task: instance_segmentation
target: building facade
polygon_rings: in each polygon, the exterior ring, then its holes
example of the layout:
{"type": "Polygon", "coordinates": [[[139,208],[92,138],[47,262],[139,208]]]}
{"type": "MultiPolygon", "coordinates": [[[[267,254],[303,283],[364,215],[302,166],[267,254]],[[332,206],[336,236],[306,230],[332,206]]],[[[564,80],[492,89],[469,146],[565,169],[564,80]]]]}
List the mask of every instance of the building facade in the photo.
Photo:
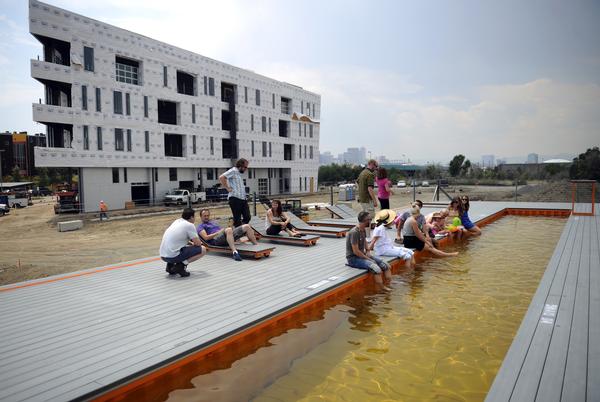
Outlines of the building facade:
{"type": "Polygon", "coordinates": [[[36,166],[70,167],[78,169],[81,202],[85,211],[97,211],[99,199],[104,199],[113,209],[122,208],[127,200],[140,203],[160,201],[167,192],[175,188],[206,189],[218,184],[218,176],[231,166],[237,158],[244,157],[250,161],[250,169],[244,176],[249,191],[264,194],[311,192],[318,188],[320,95],[304,90],[300,87],[265,77],[56,7],[33,0],[29,4],[29,31],[43,46],[43,60],[31,60],[31,76],[45,86],[45,102],[33,104],[33,118],[47,127],[47,147],[36,147],[36,166]]]}
{"type": "Polygon", "coordinates": [[[493,155],[482,155],[482,167],[487,168],[491,168],[495,167],[495,156],[493,155]]]}
{"type": "Polygon", "coordinates": [[[36,146],[46,147],[46,137],[42,134],[28,135],[27,132],[5,132],[0,134],[1,170],[3,176],[10,175],[16,166],[19,170],[20,175],[29,177],[36,175],[35,165],[34,150],[36,146]]]}
{"type": "Polygon", "coordinates": [[[539,163],[539,155],[535,153],[529,153],[527,157],[527,163],[531,164],[535,164],[539,163]]]}

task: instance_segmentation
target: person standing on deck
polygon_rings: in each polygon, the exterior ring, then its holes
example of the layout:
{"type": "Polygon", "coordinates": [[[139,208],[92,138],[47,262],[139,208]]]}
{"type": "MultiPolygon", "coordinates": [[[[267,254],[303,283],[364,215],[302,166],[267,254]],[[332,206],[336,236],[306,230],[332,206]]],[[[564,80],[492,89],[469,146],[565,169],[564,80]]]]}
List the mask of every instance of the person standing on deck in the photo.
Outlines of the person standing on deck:
{"type": "Polygon", "coordinates": [[[380,166],[377,170],[377,176],[376,181],[378,188],[378,192],[377,196],[380,204],[381,210],[386,210],[390,209],[390,205],[389,201],[390,197],[393,193],[391,180],[388,178],[386,169],[380,166]]]}
{"type": "Polygon", "coordinates": [[[358,188],[358,200],[363,211],[368,212],[373,216],[375,212],[375,209],[378,205],[378,201],[374,189],[375,175],[374,171],[378,168],[378,163],[372,159],[368,161],[367,165],[359,175],[357,180],[358,188]]]}
{"type": "Polygon", "coordinates": [[[366,228],[370,226],[371,222],[371,215],[367,212],[363,211],[358,214],[358,225],[351,229],[346,236],[346,253],[347,263],[350,267],[367,270],[373,273],[377,284],[383,286],[382,271],[387,280],[391,280],[391,272],[389,264],[377,257],[370,255],[367,247],[366,232],[366,228]]]}
{"type": "Polygon", "coordinates": [[[249,206],[247,202],[245,189],[243,181],[242,175],[248,168],[249,163],[247,159],[242,158],[237,160],[235,166],[219,176],[219,180],[222,186],[228,190],[228,201],[232,212],[234,228],[249,223],[251,218],[249,206]]]}
{"type": "Polygon", "coordinates": [[[183,278],[191,275],[186,269],[187,265],[192,262],[197,260],[206,254],[206,248],[202,246],[201,242],[194,226],[195,218],[195,211],[189,207],[183,210],[181,217],[173,222],[166,230],[163,236],[159,252],[161,259],[167,263],[166,270],[170,275],[178,274],[183,278]]]}

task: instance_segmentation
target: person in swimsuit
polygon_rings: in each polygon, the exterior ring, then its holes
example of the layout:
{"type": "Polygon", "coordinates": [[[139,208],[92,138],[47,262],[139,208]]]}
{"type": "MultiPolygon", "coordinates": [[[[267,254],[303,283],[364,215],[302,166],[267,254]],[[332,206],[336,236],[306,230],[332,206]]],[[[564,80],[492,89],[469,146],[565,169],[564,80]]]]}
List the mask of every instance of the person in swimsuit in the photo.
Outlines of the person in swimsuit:
{"type": "MultiPolygon", "coordinates": [[[[459,197],[454,197],[451,201],[447,209],[448,214],[445,220],[445,226],[453,226],[454,218],[460,218],[463,212],[463,208],[462,201],[459,197]]],[[[461,239],[463,231],[461,226],[459,230],[451,231],[449,236],[453,239],[461,239]]]]}
{"type": "Polygon", "coordinates": [[[441,250],[437,249],[427,240],[427,236],[423,233],[422,229],[419,225],[417,218],[421,215],[420,210],[416,205],[410,211],[411,216],[406,221],[404,224],[403,231],[404,246],[407,248],[416,249],[418,252],[423,250],[428,251],[433,255],[441,257],[449,257],[458,255],[457,252],[448,253],[441,250]]]}
{"type": "Polygon", "coordinates": [[[479,236],[482,234],[481,229],[470,220],[468,213],[470,206],[469,197],[465,194],[461,199],[463,209],[462,214],[460,217],[464,229],[463,231],[465,235],[470,236],[479,236]]]}

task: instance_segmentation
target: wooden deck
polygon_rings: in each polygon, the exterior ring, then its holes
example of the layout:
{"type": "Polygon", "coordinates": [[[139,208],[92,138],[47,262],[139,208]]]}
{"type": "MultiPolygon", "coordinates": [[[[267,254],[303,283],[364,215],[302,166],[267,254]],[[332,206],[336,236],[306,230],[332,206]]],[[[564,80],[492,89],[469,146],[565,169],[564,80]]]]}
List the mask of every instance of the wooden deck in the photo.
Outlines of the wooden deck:
{"type": "Polygon", "coordinates": [[[487,402],[506,401],[600,401],[600,256],[599,249],[600,217],[596,206],[596,216],[570,216],[534,297],[486,399],[487,402]]]}
{"type": "MultiPolygon", "coordinates": [[[[209,255],[189,266],[190,278],[169,277],[164,271],[164,263],[155,257],[0,287],[0,401],[70,400],[93,397],[191,353],[202,349],[328,291],[366,275],[363,271],[345,266],[345,239],[321,238],[316,246],[307,249],[279,244],[268,259],[236,262],[221,255],[209,255]]],[[[555,389],[559,384],[563,395],[579,400],[576,396],[587,395],[588,400],[599,400],[600,314],[591,314],[599,311],[600,283],[598,264],[598,217],[570,217],[543,280],[533,302],[489,396],[490,400],[528,400],[533,382],[555,389]],[[555,317],[548,317],[552,310],[543,307],[547,305],[557,305],[555,317]],[[565,386],[555,380],[562,374],[565,386]],[[539,319],[545,310],[544,323],[539,319]]],[[[482,220],[507,208],[570,209],[571,204],[507,203],[472,203],[471,217],[473,221],[482,220]]]]}

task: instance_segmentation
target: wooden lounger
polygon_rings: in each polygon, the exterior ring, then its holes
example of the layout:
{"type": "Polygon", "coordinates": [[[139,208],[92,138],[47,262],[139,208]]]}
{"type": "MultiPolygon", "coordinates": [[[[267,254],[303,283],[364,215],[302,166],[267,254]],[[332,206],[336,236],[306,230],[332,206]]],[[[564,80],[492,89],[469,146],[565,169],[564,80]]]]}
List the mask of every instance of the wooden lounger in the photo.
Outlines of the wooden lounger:
{"type": "Polygon", "coordinates": [[[264,228],[264,221],[256,217],[252,217],[250,224],[256,233],[263,239],[278,243],[299,245],[308,246],[315,245],[321,236],[306,234],[301,237],[293,237],[286,235],[278,235],[272,236],[267,234],[264,228]]]}
{"type": "MultiPolygon", "coordinates": [[[[271,252],[275,249],[275,247],[261,244],[257,245],[249,244],[236,244],[236,248],[241,256],[250,257],[257,259],[264,257],[269,257],[271,252]]],[[[200,239],[205,247],[210,251],[217,252],[226,253],[231,255],[232,251],[228,246],[218,246],[207,243],[200,235],[200,239]]]]}
{"type": "Polygon", "coordinates": [[[306,223],[311,226],[316,226],[336,228],[351,229],[359,223],[356,218],[352,220],[348,219],[321,219],[311,220],[306,223]]]}
{"type": "Polygon", "coordinates": [[[349,206],[345,204],[336,204],[337,207],[347,215],[345,216],[351,217],[349,218],[354,218],[358,216],[358,214],[354,209],[349,206]]]}
{"type": "Polygon", "coordinates": [[[337,205],[328,205],[324,207],[334,215],[341,219],[350,219],[354,218],[358,215],[356,214],[352,215],[350,214],[346,211],[342,209],[337,205]]]}
{"type": "Polygon", "coordinates": [[[342,228],[319,226],[311,226],[295,215],[291,213],[288,213],[288,217],[290,218],[290,222],[294,225],[299,232],[303,233],[312,234],[316,234],[324,236],[333,236],[338,238],[345,237],[348,230],[347,228],[342,228]]]}

